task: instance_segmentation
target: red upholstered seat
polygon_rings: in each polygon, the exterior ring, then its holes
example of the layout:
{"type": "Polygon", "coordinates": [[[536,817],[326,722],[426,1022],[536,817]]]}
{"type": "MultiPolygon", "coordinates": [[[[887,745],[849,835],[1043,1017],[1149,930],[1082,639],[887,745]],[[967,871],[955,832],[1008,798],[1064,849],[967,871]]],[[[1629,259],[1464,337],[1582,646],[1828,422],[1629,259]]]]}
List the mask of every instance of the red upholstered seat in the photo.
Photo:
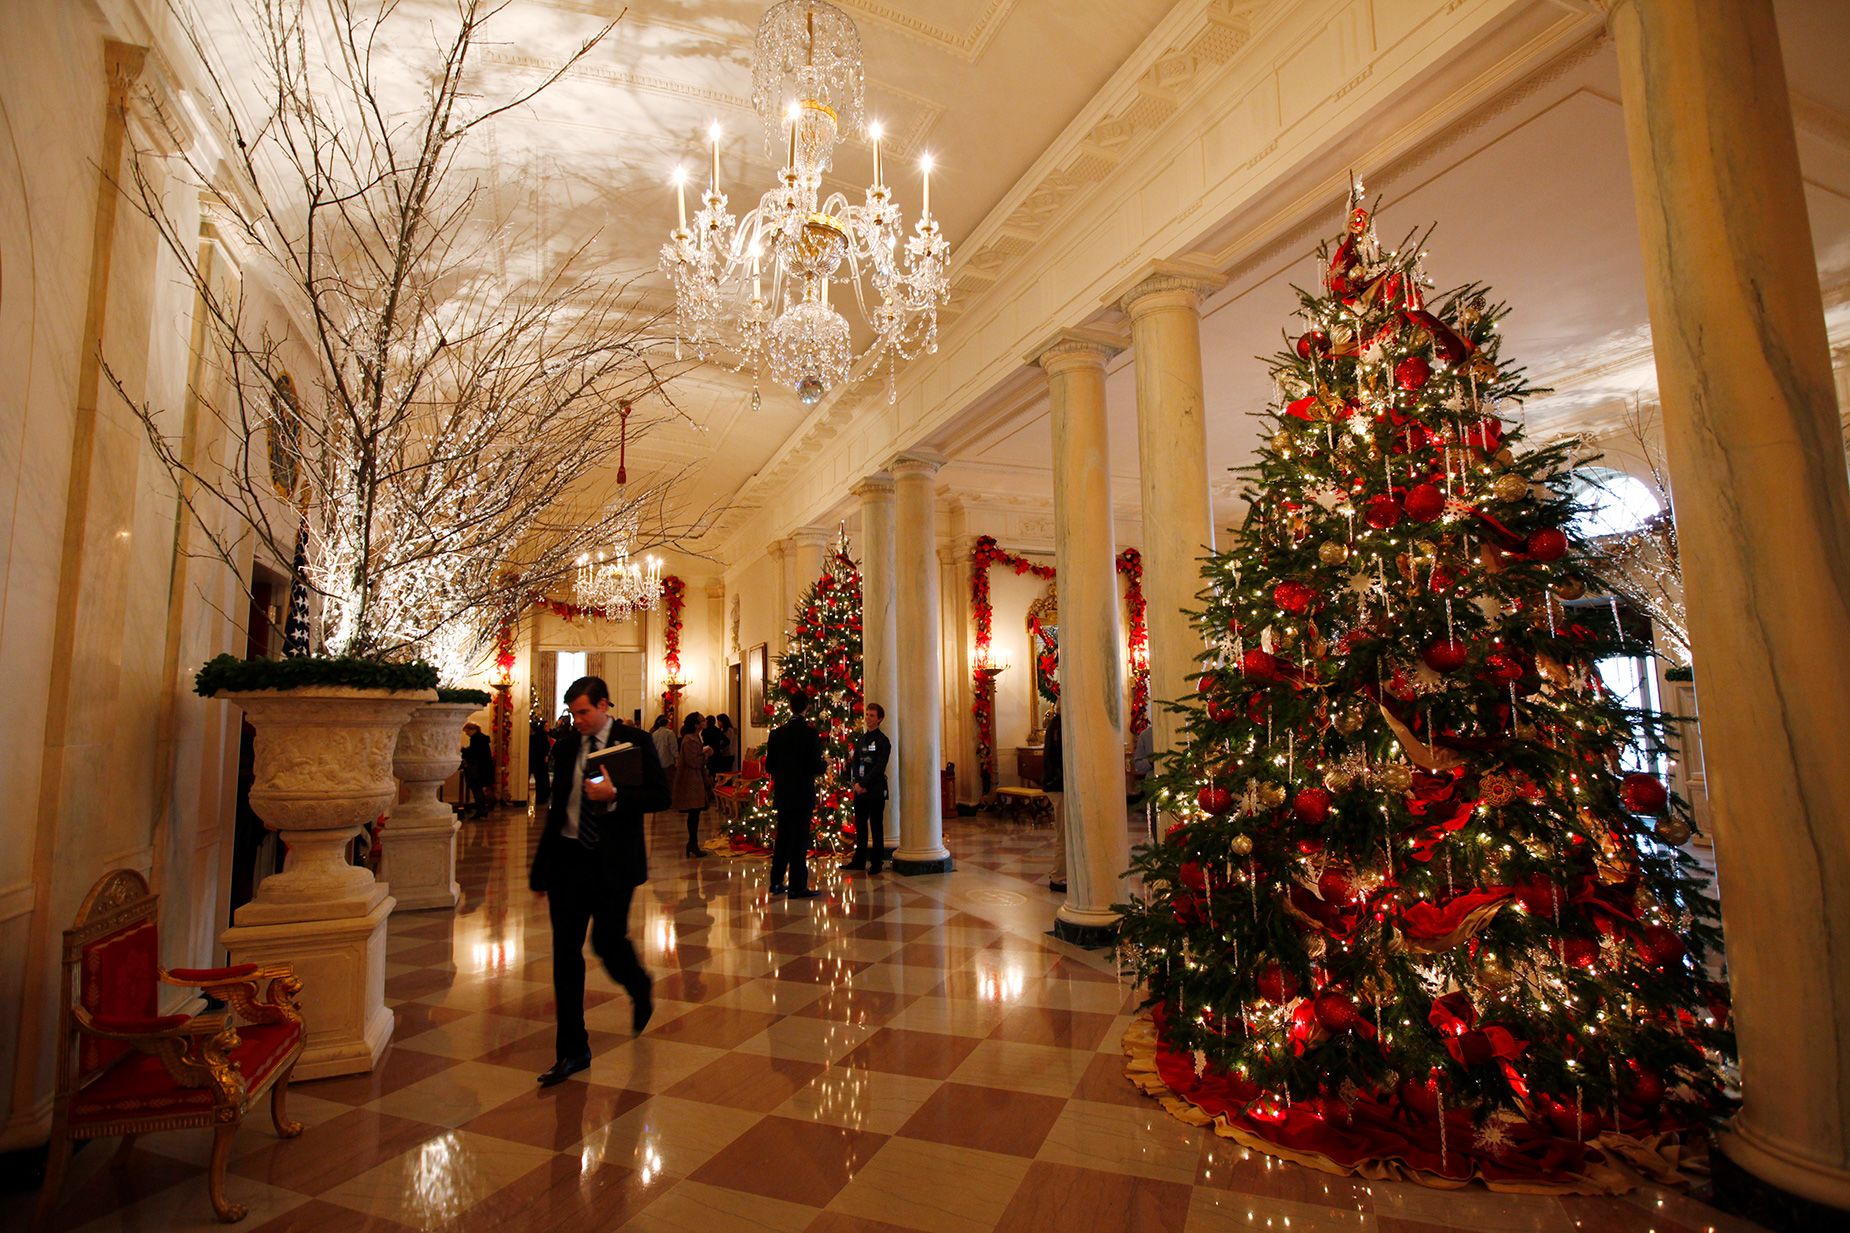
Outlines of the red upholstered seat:
{"type": "Polygon", "coordinates": [[[248,978],[258,971],[258,965],[254,963],[244,963],[226,967],[208,968],[174,968],[168,970],[168,976],[175,980],[202,985],[248,978]]]}
{"type": "MultiPolygon", "coordinates": [[[[157,1117],[187,1109],[207,1109],[214,1103],[210,1087],[184,1088],[176,1086],[157,1055],[140,1053],[121,1060],[75,1095],[70,1113],[73,1126],[130,1117],[157,1117]]],[[[241,1025],[238,1029],[240,1044],[229,1056],[244,1077],[248,1091],[258,1089],[291,1054],[303,1031],[299,1023],[241,1025]]]]}

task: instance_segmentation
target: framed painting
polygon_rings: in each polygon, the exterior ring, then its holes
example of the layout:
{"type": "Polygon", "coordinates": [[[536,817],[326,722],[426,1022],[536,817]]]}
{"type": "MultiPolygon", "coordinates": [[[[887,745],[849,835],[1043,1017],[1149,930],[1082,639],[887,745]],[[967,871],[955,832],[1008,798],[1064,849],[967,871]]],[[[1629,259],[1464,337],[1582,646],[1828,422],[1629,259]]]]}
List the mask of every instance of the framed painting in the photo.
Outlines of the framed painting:
{"type": "Polygon", "coordinates": [[[755,726],[765,726],[765,711],[768,701],[770,663],[767,643],[757,643],[747,651],[748,692],[751,721],[755,726]]]}

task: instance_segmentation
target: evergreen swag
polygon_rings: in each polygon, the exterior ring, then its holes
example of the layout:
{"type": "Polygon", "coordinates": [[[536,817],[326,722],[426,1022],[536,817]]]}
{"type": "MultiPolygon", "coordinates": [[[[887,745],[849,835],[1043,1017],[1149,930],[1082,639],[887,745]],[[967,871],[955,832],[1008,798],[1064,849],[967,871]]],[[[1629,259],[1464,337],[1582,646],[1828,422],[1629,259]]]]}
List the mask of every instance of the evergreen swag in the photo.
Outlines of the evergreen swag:
{"type": "Polygon", "coordinates": [[[367,689],[400,690],[435,690],[438,680],[437,669],[424,661],[391,662],[362,657],[312,657],[279,659],[243,659],[224,652],[203,665],[195,676],[195,693],[208,698],[222,691],[286,690],[334,686],[367,689]]]}
{"type": "MultiPolygon", "coordinates": [[[[862,579],[844,538],[795,608],[787,652],[778,659],[778,681],[767,702],[768,722],[772,728],[790,719],[789,698],[800,692],[810,697],[805,716],[822,737],[829,770],[818,780],[811,850],[841,851],[852,845],[854,809],[848,766],[863,714],[862,675],[862,579]]],[[[770,780],[762,781],[730,832],[736,847],[769,850],[776,822],[770,780]]]]}
{"type": "Polygon", "coordinates": [[[1237,546],[1207,563],[1199,626],[1209,647],[1181,747],[1164,762],[1156,787],[1179,822],[1133,861],[1146,889],[1125,911],[1126,948],[1152,995],[1156,1075],[1246,1144],[1336,1170],[1588,1190],[1621,1190],[1637,1180],[1626,1164],[1673,1177],[1677,1135],[1700,1131],[1730,1107],[1722,1073],[1733,1055],[1725,991],[1705,974],[1720,929],[1696,862],[1674,845],[1688,839],[1688,807],[1650,774],[1623,772],[1621,753],[1638,742],[1665,750],[1666,716],[1627,709],[1601,685],[1596,660],[1649,653],[1598,606],[1570,610],[1560,601],[1607,592],[1570,522],[1566,445],[1518,452],[1523,432],[1496,411],[1535,392],[1499,355],[1498,306],[1474,283],[1427,302],[1419,243],[1384,249],[1357,194],[1343,236],[1321,248],[1322,293],[1299,292],[1305,331],[1275,358],[1269,444],[1247,472],[1250,510],[1237,546]]]}

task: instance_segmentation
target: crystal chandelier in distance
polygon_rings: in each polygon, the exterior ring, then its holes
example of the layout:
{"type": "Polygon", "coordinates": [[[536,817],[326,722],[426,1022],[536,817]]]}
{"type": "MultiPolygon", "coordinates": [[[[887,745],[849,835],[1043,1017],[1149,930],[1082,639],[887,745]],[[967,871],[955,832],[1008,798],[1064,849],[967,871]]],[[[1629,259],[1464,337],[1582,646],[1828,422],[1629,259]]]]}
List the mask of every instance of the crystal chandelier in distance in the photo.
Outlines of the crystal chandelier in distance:
{"type": "Polygon", "coordinates": [[[677,292],[677,345],[688,343],[702,359],[733,356],[735,370],[753,370],[753,410],[761,404],[757,384],[767,364],[773,380],[794,389],[803,405],[813,405],[863,363],[888,362],[889,399],[896,363],[937,347],[937,310],[948,300],[949,247],[930,211],[930,157],[921,159],[922,210],[910,236],[905,235],[899,207],[885,182],[878,123],[865,127],[873,147],[873,182],[858,205],[839,192],[822,197],[822,181],[844,124],[852,130],[863,125],[864,86],[859,33],[846,13],[822,0],[783,0],[765,12],[754,43],[753,104],[762,119],[768,148],[786,156],[778,181],[743,218],[735,219],[719,186],[719,125],[711,127],[710,183],[689,226],[685,173],[676,172],[679,223],[662,249],[661,265],[677,292]],[[849,321],[831,304],[831,285],[873,333],[872,342],[857,356],[849,321]]]}
{"type": "Polygon", "coordinates": [[[602,552],[580,554],[575,564],[574,591],[578,604],[613,621],[628,620],[633,614],[657,610],[661,595],[661,561],[652,555],[640,564],[630,562],[627,550],[619,550],[613,559],[602,552]]]}

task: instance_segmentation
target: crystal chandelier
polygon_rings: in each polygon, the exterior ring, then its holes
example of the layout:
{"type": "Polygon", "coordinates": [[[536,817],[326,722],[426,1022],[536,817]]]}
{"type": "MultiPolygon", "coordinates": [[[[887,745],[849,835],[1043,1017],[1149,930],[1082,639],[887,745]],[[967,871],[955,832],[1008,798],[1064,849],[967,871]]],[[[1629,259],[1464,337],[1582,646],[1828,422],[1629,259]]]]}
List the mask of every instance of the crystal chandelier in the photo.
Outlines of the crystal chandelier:
{"type": "Polygon", "coordinates": [[[866,126],[873,150],[872,183],[859,206],[839,192],[822,196],[822,181],[843,125],[855,130],[863,123],[863,74],[859,33],[846,13],[822,0],[783,0],[765,12],[754,49],[753,104],[763,121],[768,150],[786,159],[778,181],[743,218],[735,219],[719,186],[719,125],[711,127],[710,182],[689,227],[685,174],[676,174],[679,224],[662,250],[661,267],[674,284],[677,300],[677,345],[690,344],[702,359],[729,357],[734,370],[753,370],[753,409],[760,405],[758,381],[767,366],[774,381],[792,388],[805,405],[815,405],[831,387],[851,379],[857,366],[887,359],[890,400],[896,363],[937,347],[937,310],[947,301],[949,248],[930,212],[930,157],[921,159],[921,210],[910,237],[904,234],[900,210],[884,180],[879,124],[866,126]],[[873,338],[858,355],[849,321],[831,302],[831,287],[870,330],[873,338]]]}
{"type": "Polygon", "coordinates": [[[626,548],[610,558],[604,552],[580,554],[576,562],[574,589],[579,604],[612,620],[625,620],[635,613],[653,611],[658,607],[661,593],[661,564],[658,558],[649,555],[642,564],[631,563],[626,548]]]}

